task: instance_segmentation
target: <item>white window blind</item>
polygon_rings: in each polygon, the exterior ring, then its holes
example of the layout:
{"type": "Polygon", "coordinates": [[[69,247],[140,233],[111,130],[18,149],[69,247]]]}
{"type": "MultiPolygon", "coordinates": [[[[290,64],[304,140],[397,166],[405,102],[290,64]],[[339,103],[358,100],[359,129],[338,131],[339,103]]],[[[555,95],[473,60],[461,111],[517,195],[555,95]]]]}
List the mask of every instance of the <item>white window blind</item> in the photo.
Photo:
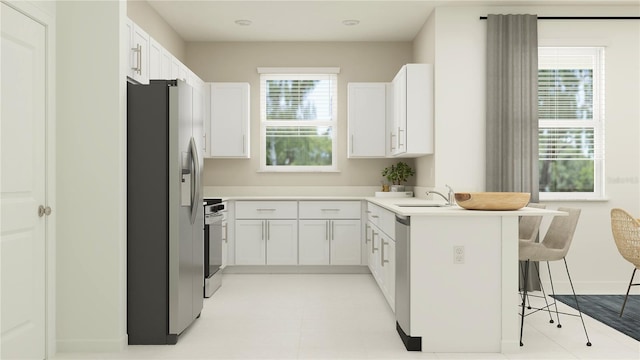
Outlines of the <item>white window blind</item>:
{"type": "Polygon", "coordinates": [[[604,125],[604,66],[603,48],[553,47],[555,48],[539,48],[538,92],[539,128],[540,194],[541,200],[562,199],[583,199],[603,197],[604,125]]]}
{"type": "Polygon", "coordinates": [[[261,75],[260,98],[261,110],[261,171],[337,171],[336,157],[337,149],[336,139],[337,123],[337,73],[309,74],[285,72],[280,74],[269,71],[261,75]]]}

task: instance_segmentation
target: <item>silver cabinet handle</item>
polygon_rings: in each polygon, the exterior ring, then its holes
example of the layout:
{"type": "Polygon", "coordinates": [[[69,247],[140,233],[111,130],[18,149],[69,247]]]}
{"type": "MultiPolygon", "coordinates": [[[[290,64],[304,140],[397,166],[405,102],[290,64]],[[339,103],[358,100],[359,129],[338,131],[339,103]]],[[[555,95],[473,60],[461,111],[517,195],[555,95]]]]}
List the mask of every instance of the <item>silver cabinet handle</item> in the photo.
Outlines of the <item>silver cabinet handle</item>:
{"type": "Polygon", "coordinates": [[[340,211],[340,209],[334,208],[325,208],[321,209],[321,211],[340,211]]]}
{"type": "Polygon", "coordinates": [[[393,138],[396,136],[392,133],[394,132],[390,132],[390,149],[391,151],[395,150],[393,138]]]}
{"type": "Polygon", "coordinates": [[[276,211],[276,209],[272,208],[259,208],[255,210],[259,211],[276,211]]]}
{"type": "Polygon", "coordinates": [[[330,221],[330,234],[331,232],[330,238],[331,240],[335,240],[334,237],[334,222],[332,221],[330,221]]]}
{"type": "Polygon", "coordinates": [[[377,215],[371,215],[372,218],[379,218],[379,216],[377,215]]]}
{"type": "Polygon", "coordinates": [[[269,221],[265,221],[266,223],[266,230],[267,228],[266,235],[266,239],[269,240],[270,240],[270,223],[269,221]]]}
{"type": "Polygon", "coordinates": [[[372,231],[372,253],[375,253],[373,252],[379,249],[377,248],[375,248],[375,240],[376,232],[374,231],[372,231]]]}
{"type": "Polygon", "coordinates": [[[368,243],[370,240],[369,235],[369,231],[370,227],[369,224],[366,224],[365,227],[365,243],[368,243]]]}
{"type": "Polygon", "coordinates": [[[242,140],[242,153],[243,155],[246,154],[245,137],[245,136],[243,133],[242,140]]]}
{"type": "Polygon", "coordinates": [[[265,240],[265,222],[267,221],[262,221],[261,226],[261,240],[265,240]]]}
{"type": "Polygon", "coordinates": [[[140,75],[141,75],[142,49],[141,44],[136,44],[138,45],[134,48],[131,48],[131,50],[135,52],[137,57],[136,62],[136,66],[131,68],[133,70],[140,75]]]}
{"type": "Polygon", "coordinates": [[[405,145],[399,142],[402,138],[402,136],[400,136],[400,133],[405,131],[406,130],[402,130],[399,126],[398,129],[398,146],[399,148],[405,145]]]}
{"type": "Polygon", "coordinates": [[[351,152],[352,156],[354,152],[354,136],[355,135],[351,134],[351,152]]]}
{"type": "Polygon", "coordinates": [[[327,220],[325,223],[325,240],[328,241],[329,239],[329,223],[327,220]]]}
{"type": "Polygon", "coordinates": [[[390,261],[384,259],[384,247],[385,245],[389,245],[389,243],[382,240],[381,249],[381,266],[385,267],[384,266],[384,263],[388,263],[390,261]]]}

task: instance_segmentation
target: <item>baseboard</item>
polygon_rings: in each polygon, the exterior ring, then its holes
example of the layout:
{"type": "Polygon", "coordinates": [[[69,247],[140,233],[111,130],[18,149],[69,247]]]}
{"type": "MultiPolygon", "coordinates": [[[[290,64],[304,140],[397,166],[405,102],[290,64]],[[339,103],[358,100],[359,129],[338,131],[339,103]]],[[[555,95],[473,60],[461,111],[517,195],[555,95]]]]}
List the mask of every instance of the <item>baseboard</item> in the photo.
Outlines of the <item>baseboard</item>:
{"type": "MultiPolygon", "coordinates": [[[[628,279],[624,279],[627,281],[609,282],[574,282],[574,286],[576,294],[592,294],[613,295],[620,294],[624,295],[626,293],[628,286],[628,279]]],[[[572,294],[572,290],[569,281],[557,281],[554,274],[554,288],[556,294],[572,294]]],[[[551,287],[549,280],[543,280],[542,285],[544,286],[545,292],[550,293],[551,287]]],[[[640,287],[636,286],[631,288],[630,294],[640,294],[640,287]]]]}
{"type": "Polygon", "coordinates": [[[227,265],[222,272],[225,274],[370,274],[369,266],[363,265],[281,265],[227,265]]]}
{"type": "Polygon", "coordinates": [[[128,343],[128,337],[126,333],[122,338],[118,339],[75,339],[57,340],[57,353],[76,353],[85,352],[89,353],[94,352],[119,352],[124,350],[128,343]]]}

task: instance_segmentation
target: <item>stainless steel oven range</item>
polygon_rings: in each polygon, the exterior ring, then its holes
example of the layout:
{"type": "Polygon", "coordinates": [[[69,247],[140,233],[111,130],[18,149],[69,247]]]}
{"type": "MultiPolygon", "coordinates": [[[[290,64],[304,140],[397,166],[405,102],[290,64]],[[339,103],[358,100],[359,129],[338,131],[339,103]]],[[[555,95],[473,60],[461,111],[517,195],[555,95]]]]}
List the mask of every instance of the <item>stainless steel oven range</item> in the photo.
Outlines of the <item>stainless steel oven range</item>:
{"type": "Polygon", "coordinates": [[[223,225],[226,215],[226,203],[218,198],[209,198],[204,200],[204,298],[211,297],[216,290],[221,286],[222,280],[221,268],[222,262],[222,251],[223,225]]]}

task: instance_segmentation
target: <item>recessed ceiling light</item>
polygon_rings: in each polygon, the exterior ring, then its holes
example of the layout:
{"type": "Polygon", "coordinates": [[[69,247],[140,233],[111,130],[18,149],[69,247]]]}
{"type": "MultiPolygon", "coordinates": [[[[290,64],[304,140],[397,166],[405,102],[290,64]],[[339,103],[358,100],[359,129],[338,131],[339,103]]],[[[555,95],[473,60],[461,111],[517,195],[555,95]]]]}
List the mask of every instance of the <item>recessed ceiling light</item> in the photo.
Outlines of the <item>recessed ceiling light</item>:
{"type": "Polygon", "coordinates": [[[240,20],[235,20],[235,23],[240,26],[248,26],[252,24],[252,21],[244,19],[238,19],[240,20]]]}
{"type": "Polygon", "coordinates": [[[359,20],[353,19],[342,20],[342,24],[346,26],[354,26],[359,24],[360,22],[359,20]]]}

